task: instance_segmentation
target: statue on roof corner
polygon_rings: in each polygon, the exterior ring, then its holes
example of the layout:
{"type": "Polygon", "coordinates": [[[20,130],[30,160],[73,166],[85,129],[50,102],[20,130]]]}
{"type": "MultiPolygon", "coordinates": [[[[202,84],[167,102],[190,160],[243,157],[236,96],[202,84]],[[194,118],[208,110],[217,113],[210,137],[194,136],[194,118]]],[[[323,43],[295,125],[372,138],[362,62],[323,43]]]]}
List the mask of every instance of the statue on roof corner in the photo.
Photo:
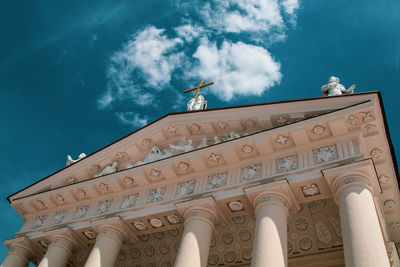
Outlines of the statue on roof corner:
{"type": "Polygon", "coordinates": [[[332,76],[331,76],[328,81],[328,84],[325,85],[321,87],[321,92],[322,92],[324,96],[331,96],[347,94],[352,94],[356,86],[355,84],[351,85],[350,88],[346,89],[345,88],[342,84],[338,83],[340,82],[339,78],[332,76]]]}
{"type": "Polygon", "coordinates": [[[205,100],[204,96],[199,94],[200,89],[207,86],[211,85],[215,82],[211,82],[204,84],[203,85],[204,79],[202,78],[197,86],[186,90],[183,92],[186,93],[192,91],[196,91],[196,92],[193,98],[190,99],[187,104],[187,111],[200,110],[206,109],[207,107],[207,100],[205,100]]]}

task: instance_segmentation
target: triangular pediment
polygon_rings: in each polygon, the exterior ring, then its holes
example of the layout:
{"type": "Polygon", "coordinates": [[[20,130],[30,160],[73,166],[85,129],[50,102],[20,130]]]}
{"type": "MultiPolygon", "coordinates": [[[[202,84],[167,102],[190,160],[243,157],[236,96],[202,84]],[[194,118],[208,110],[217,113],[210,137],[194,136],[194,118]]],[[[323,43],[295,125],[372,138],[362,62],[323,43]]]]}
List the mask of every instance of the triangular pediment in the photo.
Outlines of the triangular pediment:
{"type": "MultiPolygon", "coordinates": [[[[89,180],[113,173],[114,169],[118,172],[133,168],[142,168],[153,162],[167,159],[183,153],[195,152],[196,150],[267,131],[304,121],[364,103],[377,100],[375,92],[342,96],[305,99],[212,109],[199,111],[172,113],[165,116],[101,149],[69,166],[10,196],[10,201],[89,180]],[[162,154],[152,157],[151,152],[155,148],[154,154],[162,154]]],[[[144,171],[146,179],[151,183],[151,177],[144,171]]]]}

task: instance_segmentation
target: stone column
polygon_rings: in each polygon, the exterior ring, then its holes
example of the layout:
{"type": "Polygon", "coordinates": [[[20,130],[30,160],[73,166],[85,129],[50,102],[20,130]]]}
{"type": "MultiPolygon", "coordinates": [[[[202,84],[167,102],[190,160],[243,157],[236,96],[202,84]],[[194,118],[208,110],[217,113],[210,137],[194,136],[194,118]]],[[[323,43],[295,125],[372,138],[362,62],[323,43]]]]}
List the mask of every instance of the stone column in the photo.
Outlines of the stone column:
{"type": "Polygon", "coordinates": [[[295,203],[288,185],[286,181],[280,181],[267,184],[243,189],[255,208],[256,222],[254,237],[253,254],[251,265],[253,267],[283,267],[287,266],[287,219],[289,212],[289,204],[295,203]]]}
{"type": "Polygon", "coordinates": [[[122,229],[114,225],[104,225],[99,228],[100,234],[97,236],[95,244],[84,266],[87,267],[113,267],[116,259],[124,241],[127,239],[122,229]]]}
{"type": "Polygon", "coordinates": [[[183,233],[179,249],[175,262],[175,267],[205,267],[207,263],[212,233],[214,229],[214,224],[216,217],[215,213],[211,210],[199,207],[194,207],[187,210],[184,214],[185,219],[184,226],[184,233],[183,233]]]}
{"type": "Polygon", "coordinates": [[[331,188],[334,193],[339,206],[339,210],[341,223],[345,260],[346,266],[361,267],[373,267],[375,266],[386,267],[390,266],[388,257],[382,233],[373,198],[373,188],[370,178],[362,175],[355,174],[353,175],[348,175],[334,179],[331,184],[331,188]]]}
{"type": "Polygon", "coordinates": [[[47,251],[40,262],[38,267],[65,267],[70,259],[75,248],[75,244],[73,240],[65,236],[55,236],[52,238],[52,242],[49,246],[47,251]]]}
{"type": "Polygon", "coordinates": [[[30,248],[22,244],[12,244],[11,246],[12,250],[8,253],[6,257],[0,266],[1,267],[26,267],[30,264],[29,263],[31,259],[32,261],[33,255],[31,251],[30,248]]]}

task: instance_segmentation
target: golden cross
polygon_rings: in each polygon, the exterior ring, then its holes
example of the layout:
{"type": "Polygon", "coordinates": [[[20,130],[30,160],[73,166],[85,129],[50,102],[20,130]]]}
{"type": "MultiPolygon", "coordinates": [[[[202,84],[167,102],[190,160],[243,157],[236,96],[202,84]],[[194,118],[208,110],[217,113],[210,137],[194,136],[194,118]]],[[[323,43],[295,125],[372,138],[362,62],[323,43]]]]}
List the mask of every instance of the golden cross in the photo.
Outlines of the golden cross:
{"type": "Polygon", "coordinates": [[[196,90],[196,92],[193,98],[196,99],[197,99],[197,97],[201,88],[211,85],[215,84],[214,83],[213,81],[205,84],[203,84],[204,80],[202,77],[198,85],[195,87],[185,90],[184,93],[186,93],[196,90]]]}

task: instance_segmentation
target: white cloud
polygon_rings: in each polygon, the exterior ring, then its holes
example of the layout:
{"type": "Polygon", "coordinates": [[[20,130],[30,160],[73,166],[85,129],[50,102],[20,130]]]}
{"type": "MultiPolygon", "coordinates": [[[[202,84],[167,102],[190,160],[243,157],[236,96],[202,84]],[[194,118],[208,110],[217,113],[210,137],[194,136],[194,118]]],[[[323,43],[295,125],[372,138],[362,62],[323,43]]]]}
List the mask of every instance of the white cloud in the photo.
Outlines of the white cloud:
{"type": "Polygon", "coordinates": [[[190,42],[197,38],[204,33],[204,29],[198,25],[184,24],[173,29],[176,31],[177,35],[184,39],[185,41],[190,42]]]}
{"type": "Polygon", "coordinates": [[[148,118],[149,117],[145,116],[141,118],[139,115],[139,114],[132,112],[119,112],[115,114],[120,120],[123,123],[129,125],[133,127],[141,127],[147,124],[148,124],[148,118]]]}
{"type": "Polygon", "coordinates": [[[295,15],[295,11],[300,7],[298,0],[285,0],[281,3],[284,8],[284,10],[287,14],[291,15],[295,15]]]}
{"type": "Polygon", "coordinates": [[[221,100],[229,101],[232,97],[240,95],[261,95],[264,91],[280,82],[282,75],[280,72],[280,64],[273,59],[268,51],[262,47],[241,43],[243,42],[234,43],[230,43],[225,40],[219,49],[215,43],[210,43],[205,37],[193,56],[199,61],[199,66],[189,75],[199,77],[206,77],[215,81],[215,85],[209,89],[212,93],[218,96],[221,100]]]}

